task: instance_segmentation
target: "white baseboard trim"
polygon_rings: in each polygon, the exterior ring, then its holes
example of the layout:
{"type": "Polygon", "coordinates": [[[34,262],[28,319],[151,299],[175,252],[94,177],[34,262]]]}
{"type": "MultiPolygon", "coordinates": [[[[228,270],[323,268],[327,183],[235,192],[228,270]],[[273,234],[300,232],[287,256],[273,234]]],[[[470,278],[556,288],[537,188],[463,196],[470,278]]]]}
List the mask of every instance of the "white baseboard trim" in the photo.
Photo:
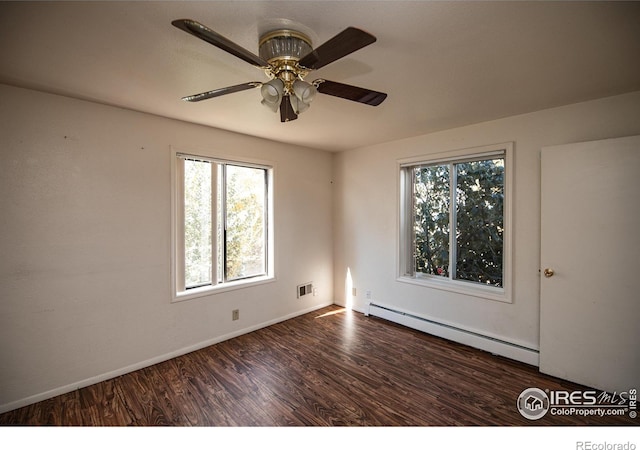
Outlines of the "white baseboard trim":
{"type": "Polygon", "coordinates": [[[499,355],[535,366],[539,366],[539,350],[522,344],[511,342],[504,339],[476,331],[470,330],[455,324],[447,323],[413,313],[400,310],[393,306],[385,305],[376,302],[369,304],[365,314],[385,319],[417,330],[499,355]]]}
{"type": "Polygon", "coordinates": [[[0,414],[45,400],[104,381],[172,359],[233,338],[239,336],[309,313],[331,305],[334,303],[327,303],[319,305],[265,322],[220,336],[186,347],[182,348],[127,366],[105,373],[81,380],[21,399],[0,405],[0,414]]]}

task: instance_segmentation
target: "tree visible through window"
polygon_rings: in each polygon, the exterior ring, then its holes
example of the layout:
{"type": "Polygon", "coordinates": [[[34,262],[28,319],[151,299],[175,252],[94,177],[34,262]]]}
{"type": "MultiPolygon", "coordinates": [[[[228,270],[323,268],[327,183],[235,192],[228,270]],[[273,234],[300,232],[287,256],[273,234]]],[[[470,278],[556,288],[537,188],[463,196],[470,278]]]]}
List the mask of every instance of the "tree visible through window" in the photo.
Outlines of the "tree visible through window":
{"type": "Polygon", "coordinates": [[[501,287],[503,286],[504,189],[504,158],[456,164],[456,242],[456,265],[455,278],[501,287]]]}
{"type": "Polygon", "coordinates": [[[212,284],[212,238],[213,234],[212,221],[213,202],[212,197],[212,181],[211,164],[207,162],[191,160],[184,160],[184,231],[185,287],[194,287],[212,284]]]}
{"type": "Polygon", "coordinates": [[[264,169],[226,165],[226,200],[225,207],[220,209],[226,211],[226,231],[224,245],[226,249],[225,256],[225,278],[230,280],[261,275],[266,272],[266,229],[265,224],[266,174],[264,169]]]}
{"type": "Polygon", "coordinates": [[[413,237],[406,244],[412,247],[410,251],[412,259],[409,270],[414,276],[425,275],[478,283],[501,288],[504,284],[504,240],[505,156],[500,156],[483,159],[413,165],[403,168],[406,178],[411,185],[411,233],[413,237]]]}
{"type": "Polygon", "coordinates": [[[180,184],[179,213],[178,257],[182,261],[183,273],[178,273],[178,291],[220,284],[232,281],[266,275],[268,271],[268,202],[269,168],[218,161],[178,154],[178,167],[180,184]]]}

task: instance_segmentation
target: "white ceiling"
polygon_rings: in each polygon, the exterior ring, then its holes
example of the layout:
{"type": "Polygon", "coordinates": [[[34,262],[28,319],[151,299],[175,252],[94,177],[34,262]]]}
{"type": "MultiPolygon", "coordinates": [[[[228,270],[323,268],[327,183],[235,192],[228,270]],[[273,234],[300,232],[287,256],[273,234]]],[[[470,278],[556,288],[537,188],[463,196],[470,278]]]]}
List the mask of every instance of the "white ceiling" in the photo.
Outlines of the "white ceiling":
{"type": "Polygon", "coordinates": [[[586,100],[640,90],[640,2],[604,2],[318,1],[4,2],[0,2],[0,82],[85,99],[270,139],[333,151],[339,151],[586,100]],[[319,77],[385,92],[390,96],[381,106],[374,107],[319,94],[310,109],[293,122],[281,123],[278,116],[261,105],[258,88],[196,103],[182,102],[181,97],[226,86],[267,79],[261,70],[170,25],[172,20],[182,18],[197,20],[257,55],[258,33],[271,23],[291,20],[311,29],[316,47],[350,25],[363,29],[378,37],[377,42],[310,74],[308,80],[319,77]]]}

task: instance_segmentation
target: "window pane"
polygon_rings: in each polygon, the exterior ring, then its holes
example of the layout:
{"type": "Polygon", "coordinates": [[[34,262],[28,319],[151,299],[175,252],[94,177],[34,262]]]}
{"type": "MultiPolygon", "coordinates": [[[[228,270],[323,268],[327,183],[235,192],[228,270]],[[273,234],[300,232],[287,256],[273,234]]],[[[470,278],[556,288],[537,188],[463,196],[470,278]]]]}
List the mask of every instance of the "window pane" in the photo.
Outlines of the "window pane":
{"type": "Polygon", "coordinates": [[[449,183],[449,165],[435,165],[433,166],[418,167],[414,169],[414,190],[415,194],[414,209],[415,257],[415,272],[449,277],[449,234],[450,230],[449,217],[450,192],[449,183]]]}
{"type": "Polygon", "coordinates": [[[456,223],[456,266],[455,279],[465,280],[502,287],[503,261],[503,235],[504,231],[503,214],[504,188],[504,158],[456,164],[457,185],[456,190],[457,206],[456,223]]]}
{"type": "Polygon", "coordinates": [[[223,210],[224,176],[224,166],[218,163],[216,166],[217,175],[216,198],[215,208],[216,214],[216,247],[217,251],[216,258],[216,265],[217,283],[221,283],[224,282],[224,269],[223,271],[224,263],[223,253],[224,245],[224,229],[223,210]]]}
{"type": "Polygon", "coordinates": [[[185,288],[191,288],[211,284],[212,264],[212,225],[211,221],[212,211],[211,186],[211,163],[199,161],[184,160],[184,178],[185,260],[185,288]]]}
{"type": "Polygon", "coordinates": [[[228,280],[250,277],[266,274],[266,250],[265,246],[266,230],[265,222],[266,214],[265,202],[266,194],[266,170],[254,168],[227,165],[226,185],[226,276],[228,280]]]}

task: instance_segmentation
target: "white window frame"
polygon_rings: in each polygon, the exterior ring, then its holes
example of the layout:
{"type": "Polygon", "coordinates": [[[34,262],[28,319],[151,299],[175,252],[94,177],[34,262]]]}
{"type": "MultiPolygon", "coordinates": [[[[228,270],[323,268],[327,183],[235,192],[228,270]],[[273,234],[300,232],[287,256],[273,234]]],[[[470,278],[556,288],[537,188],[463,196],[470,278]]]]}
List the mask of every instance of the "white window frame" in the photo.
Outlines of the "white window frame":
{"type": "MultiPolygon", "coordinates": [[[[219,156],[208,150],[199,149],[188,151],[182,151],[171,147],[171,171],[172,175],[171,184],[171,279],[172,303],[258,285],[275,281],[274,232],[274,169],[274,164],[268,161],[230,157],[219,156]],[[267,212],[266,229],[266,274],[243,279],[217,283],[217,279],[215,259],[217,254],[216,239],[212,239],[212,254],[214,258],[212,280],[212,284],[204,286],[185,289],[184,214],[184,159],[190,159],[206,161],[216,164],[226,164],[265,169],[267,174],[266,186],[267,190],[266,206],[267,212]]],[[[213,175],[212,180],[212,198],[216,198],[217,181],[213,175]]],[[[217,213],[212,207],[212,228],[216,230],[217,213]]]]}
{"type": "MultiPolygon", "coordinates": [[[[406,158],[397,161],[399,195],[398,222],[397,281],[481,298],[509,303],[513,302],[513,197],[513,142],[490,145],[406,158]],[[412,178],[408,174],[408,169],[415,166],[465,162],[498,156],[504,157],[505,163],[503,216],[504,220],[503,249],[503,287],[488,286],[478,283],[424,274],[416,274],[412,260],[414,243],[413,230],[413,195],[412,178]]],[[[455,243],[455,233],[453,229],[451,233],[455,243]]]]}

